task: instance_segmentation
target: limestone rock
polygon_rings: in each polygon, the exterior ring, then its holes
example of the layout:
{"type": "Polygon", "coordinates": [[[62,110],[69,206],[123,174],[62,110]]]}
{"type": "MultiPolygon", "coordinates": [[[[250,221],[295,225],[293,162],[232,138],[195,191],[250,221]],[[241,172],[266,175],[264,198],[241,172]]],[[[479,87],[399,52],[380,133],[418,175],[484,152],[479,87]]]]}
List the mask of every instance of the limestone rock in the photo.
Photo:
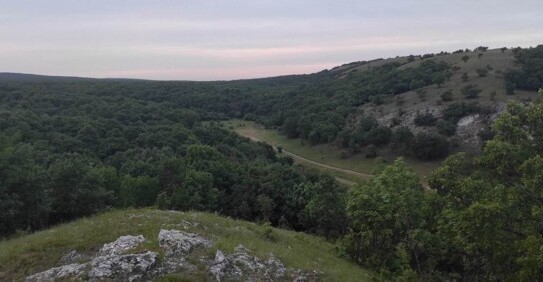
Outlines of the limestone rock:
{"type": "Polygon", "coordinates": [[[137,280],[154,268],[156,266],[158,258],[158,254],[154,252],[147,252],[140,254],[114,255],[106,256],[100,256],[96,258],[90,263],[91,267],[90,271],[88,273],[88,278],[91,280],[101,280],[109,278],[119,280],[123,280],[127,279],[132,280],[137,280]]]}
{"type": "Polygon", "coordinates": [[[144,242],[145,240],[144,236],[141,235],[137,236],[126,235],[128,236],[123,236],[119,237],[116,241],[104,245],[99,251],[98,256],[103,256],[118,255],[122,254],[131,249],[144,242]]]}
{"type": "Polygon", "coordinates": [[[237,281],[241,280],[246,281],[270,281],[283,280],[287,269],[285,267],[280,260],[272,256],[264,262],[255,257],[248,254],[249,249],[247,249],[241,245],[236,248],[234,253],[226,256],[219,250],[216,252],[215,259],[211,263],[209,270],[210,273],[216,281],[220,281],[224,280],[229,281],[233,280],[237,281]]]}
{"type": "Polygon", "coordinates": [[[166,230],[162,229],[159,233],[158,238],[160,247],[163,248],[167,257],[175,257],[178,259],[185,258],[194,248],[201,247],[211,247],[213,242],[199,235],[176,230],[166,230]]]}
{"type": "Polygon", "coordinates": [[[28,281],[54,281],[60,279],[72,278],[80,276],[83,272],[87,266],[87,264],[69,264],[58,267],[52,268],[46,271],[42,272],[29,276],[24,280],[28,281]]]}

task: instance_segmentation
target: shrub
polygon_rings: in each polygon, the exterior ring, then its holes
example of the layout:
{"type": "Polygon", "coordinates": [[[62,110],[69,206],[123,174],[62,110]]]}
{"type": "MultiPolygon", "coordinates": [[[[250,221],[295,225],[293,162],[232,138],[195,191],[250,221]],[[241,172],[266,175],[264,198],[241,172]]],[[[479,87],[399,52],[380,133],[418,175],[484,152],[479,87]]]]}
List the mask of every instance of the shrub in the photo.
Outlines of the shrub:
{"type": "Polygon", "coordinates": [[[442,136],[438,134],[432,133],[420,133],[415,136],[411,145],[411,150],[414,156],[419,159],[424,160],[432,160],[441,158],[447,155],[448,151],[449,145],[448,141],[442,136]]]}
{"type": "Polygon", "coordinates": [[[461,77],[461,78],[463,82],[467,82],[469,79],[469,77],[467,73],[465,72],[464,72],[461,77]]]}
{"type": "Polygon", "coordinates": [[[424,113],[417,113],[416,117],[415,117],[414,121],[417,126],[432,126],[436,124],[437,119],[432,113],[426,112],[424,113]]]}
{"type": "Polygon", "coordinates": [[[450,120],[442,120],[437,123],[437,128],[439,133],[446,136],[451,136],[455,134],[456,132],[456,123],[455,123],[450,120]]]}
{"type": "Polygon", "coordinates": [[[441,94],[441,99],[446,102],[447,101],[452,101],[453,99],[453,95],[452,90],[448,90],[441,94]]]}
{"type": "Polygon", "coordinates": [[[461,93],[465,96],[466,99],[472,99],[477,98],[482,91],[481,89],[477,88],[477,85],[470,84],[465,86],[461,89],[461,93]]]}
{"type": "Polygon", "coordinates": [[[366,147],[366,151],[365,156],[367,158],[374,158],[378,155],[377,154],[376,146],[372,144],[370,144],[370,145],[366,147]]]}
{"type": "Polygon", "coordinates": [[[477,69],[476,70],[477,74],[478,72],[479,77],[486,77],[488,73],[488,69],[485,69],[479,68],[477,69]]]}

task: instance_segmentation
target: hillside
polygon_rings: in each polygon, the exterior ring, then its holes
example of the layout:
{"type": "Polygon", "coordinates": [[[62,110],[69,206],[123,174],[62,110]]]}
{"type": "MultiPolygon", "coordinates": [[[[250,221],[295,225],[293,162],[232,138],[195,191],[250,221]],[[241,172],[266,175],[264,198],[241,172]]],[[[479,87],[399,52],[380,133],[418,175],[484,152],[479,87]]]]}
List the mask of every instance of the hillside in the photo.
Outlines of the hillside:
{"type": "MultiPolygon", "coordinates": [[[[142,243],[138,237],[125,238],[124,244],[109,245],[108,252],[113,253],[114,247],[119,248],[125,258],[131,254],[146,254],[150,252],[158,252],[158,259],[145,269],[145,277],[160,281],[190,281],[215,280],[218,272],[222,280],[249,278],[251,273],[262,279],[263,275],[281,276],[281,270],[285,273],[281,279],[291,280],[305,276],[308,281],[361,281],[370,279],[371,275],[357,266],[338,258],[335,253],[333,245],[318,237],[226,218],[207,213],[190,212],[160,211],[148,209],[130,210],[108,212],[14,239],[0,242],[0,280],[7,281],[22,279],[27,276],[69,263],[84,263],[92,259],[103,245],[126,235],[137,236],[142,235],[145,239],[142,243]],[[176,230],[195,234],[210,245],[202,244],[186,239],[183,243],[187,244],[192,243],[189,254],[178,271],[156,270],[175,262],[170,249],[163,247],[173,238],[158,240],[159,230],[176,230]],[[246,263],[245,268],[241,268],[242,276],[236,276],[234,265],[216,263],[218,250],[226,256],[226,263],[236,251],[244,250],[238,245],[243,245],[251,259],[243,262],[243,256],[238,256],[236,265],[241,266],[246,263]],[[254,261],[253,256],[257,257],[264,266],[259,270],[260,265],[254,261]],[[273,266],[266,263],[274,258],[273,266]],[[130,243],[135,246],[130,250],[130,243]],[[251,272],[251,267],[257,268],[251,272]]],[[[113,276],[102,277],[116,280],[142,274],[137,267],[129,268],[134,271],[127,274],[113,267],[113,276]]],[[[115,255],[109,255],[109,261],[115,261],[115,255]]],[[[102,266],[101,273],[107,273],[107,267],[102,266]]]]}
{"type": "MultiPolygon", "coordinates": [[[[336,244],[338,251],[364,269],[371,269],[386,278],[441,280],[532,280],[543,275],[540,250],[543,240],[541,228],[543,152],[541,97],[534,92],[543,85],[543,46],[528,49],[464,50],[352,63],[312,74],[248,80],[209,82],[46,78],[22,75],[0,82],[0,232],[2,238],[34,232],[113,209],[129,209],[125,212],[107,213],[89,220],[100,236],[74,222],[75,230],[82,230],[99,240],[80,233],[61,238],[72,245],[49,253],[54,260],[44,264],[46,252],[64,244],[45,231],[5,243],[6,257],[2,262],[2,276],[19,278],[43,270],[33,280],[47,279],[51,275],[75,274],[90,277],[107,277],[115,265],[135,272],[119,274],[126,280],[145,268],[158,275],[180,270],[179,262],[195,260],[186,251],[170,252],[160,241],[182,246],[187,241],[210,249],[203,263],[197,259],[188,265],[192,275],[209,275],[204,265],[240,274],[231,264],[239,258],[252,260],[255,279],[272,272],[264,267],[274,267],[287,276],[316,270],[281,252],[291,241],[276,246],[278,259],[259,254],[257,261],[247,248],[258,253],[262,248],[250,245],[250,237],[226,235],[244,240],[244,248],[233,249],[239,242],[213,249],[213,227],[188,227],[189,234],[165,228],[129,216],[132,208],[155,207],[164,210],[209,212],[320,236],[336,244]],[[101,229],[95,227],[116,214],[128,216],[127,230],[118,219],[101,229]],[[125,243],[144,253],[125,254],[113,247],[125,243]],[[77,263],[54,269],[64,255],[64,263],[77,263]]],[[[284,231],[258,228],[271,240],[284,231]]],[[[159,215],[179,214],[180,218],[194,213],[155,213],[159,215]]],[[[164,222],[160,217],[149,216],[152,222],[164,222]]],[[[319,241],[326,251],[332,245],[319,241]]],[[[328,265],[316,271],[328,272],[328,265]]]]}

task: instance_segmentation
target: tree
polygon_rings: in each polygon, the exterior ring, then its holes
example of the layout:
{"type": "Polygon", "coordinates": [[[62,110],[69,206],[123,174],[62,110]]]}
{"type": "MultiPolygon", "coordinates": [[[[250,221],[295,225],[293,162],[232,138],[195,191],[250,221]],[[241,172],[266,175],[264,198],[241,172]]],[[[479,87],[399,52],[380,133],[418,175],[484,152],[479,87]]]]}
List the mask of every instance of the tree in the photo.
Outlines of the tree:
{"type": "Polygon", "coordinates": [[[442,100],[442,101],[446,102],[448,101],[452,101],[453,99],[453,94],[452,90],[448,90],[444,92],[440,95],[440,96],[442,100]]]}
{"type": "Polygon", "coordinates": [[[391,139],[391,146],[395,152],[401,155],[407,155],[410,151],[410,145],[414,135],[410,129],[406,127],[402,126],[402,127],[395,128],[397,129],[393,132],[391,139]]]}
{"type": "Polygon", "coordinates": [[[347,206],[347,214],[351,222],[350,229],[346,236],[341,240],[341,248],[343,252],[360,265],[379,270],[384,269],[397,274],[411,267],[410,264],[413,260],[416,269],[420,264],[421,251],[418,237],[424,225],[424,216],[420,207],[424,206],[423,191],[418,178],[407,166],[402,159],[398,159],[369,182],[350,189],[347,206]]]}
{"type": "Polygon", "coordinates": [[[100,173],[93,173],[94,168],[89,165],[89,160],[80,156],[74,156],[63,159],[57,161],[51,165],[48,171],[50,179],[48,183],[49,187],[49,192],[52,202],[52,218],[54,222],[72,219],[92,214],[106,207],[108,203],[112,203],[113,192],[106,190],[105,182],[98,181],[100,177],[100,173]]]}
{"type": "Polygon", "coordinates": [[[306,229],[329,238],[337,238],[345,233],[347,225],[347,220],[345,212],[346,198],[346,192],[331,176],[321,176],[317,182],[301,184],[297,188],[300,198],[304,200],[303,206],[304,206],[301,220],[306,229]]]}
{"type": "Polygon", "coordinates": [[[477,69],[476,70],[477,74],[478,72],[479,77],[486,77],[488,73],[488,69],[485,69],[479,68],[477,69]]]}
{"type": "Polygon", "coordinates": [[[465,86],[461,89],[462,96],[463,94],[466,99],[472,99],[477,98],[482,91],[481,89],[477,88],[477,85],[470,84],[465,86]]]}
{"type": "Polygon", "coordinates": [[[125,175],[121,183],[120,193],[121,197],[121,205],[125,207],[143,207],[152,205],[156,203],[157,197],[159,193],[159,184],[157,179],[146,175],[138,176],[134,177],[129,175],[125,175]]]}
{"type": "Polygon", "coordinates": [[[428,112],[426,112],[422,113],[418,112],[414,119],[414,123],[418,126],[432,126],[436,124],[437,119],[432,113],[428,112]]]}
{"type": "Polygon", "coordinates": [[[461,60],[464,62],[466,62],[471,58],[467,55],[465,55],[461,57],[461,60]]]}
{"type": "Polygon", "coordinates": [[[437,134],[431,133],[418,133],[414,138],[411,144],[411,150],[415,157],[422,160],[432,160],[436,159],[441,158],[447,155],[448,151],[449,144],[447,140],[441,136],[437,134]]]}

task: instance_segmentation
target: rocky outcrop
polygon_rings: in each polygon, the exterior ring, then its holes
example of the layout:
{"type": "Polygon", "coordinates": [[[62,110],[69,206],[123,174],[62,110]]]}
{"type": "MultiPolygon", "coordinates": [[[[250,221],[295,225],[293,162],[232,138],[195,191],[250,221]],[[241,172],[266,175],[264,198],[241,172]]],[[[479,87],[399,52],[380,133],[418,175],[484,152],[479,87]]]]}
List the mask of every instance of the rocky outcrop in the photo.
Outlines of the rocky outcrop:
{"type": "Polygon", "coordinates": [[[115,241],[111,243],[106,244],[99,250],[98,255],[101,256],[105,256],[120,255],[144,242],[146,240],[142,235],[136,236],[127,235],[129,236],[121,236],[115,241]]]}
{"type": "MultiPolygon", "coordinates": [[[[188,258],[196,248],[212,248],[212,241],[197,234],[174,230],[160,230],[158,237],[159,246],[163,251],[165,256],[163,260],[158,260],[158,253],[151,251],[146,251],[139,253],[129,253],[146,240],[143,236],[122,236],[113,242],[104,244],[100,250],[86,262],[78,263],[69,263],[27,277],[26,281],[82,280],[91,281],[144,281],[153,280],[161,276],[172,274],[183,276],[183,274],[190,274],[200,268],[188,262],[188,258]]],[[[250,255],[248,249],[239,245],[232,254],[225,255],[221,250],[216,250],[215,258],[201,257],[197,261],[205,268],[210,279],[218,281],[283,281],[287,280],[298,281],[315,281],[319,275],[318,272],[306,272],[296,269],[286,268],[281,261],[272,254],[265,261],[250,255]]],[[[60,261],[65,262],[72,262],[81,260],[85,257],[73,250],[66,254],[60,261]]]]}
{"type": "MultiPolygon", "coordinates": [[[[139,280],[148,275],[148,272],[156,266],[158,259],[158,254],[154,252],[149,252],[138,254],[124,254],[145,241],[143,235],[137,236],[122,236],[112,243],[105,244],[91,261],[84,263],[73,263],[50,269],[46,271],[32,275],[26,278],[27,281],[53,281],[61,279],[79,279],[92,281],[96,281],[108,279],[114,279],[135,281],[139,280]]],[[[74,250],[63,257],[60,261],[69,261],[75,258],[80,258],[74,250]]]]}
{"type": "Polygon", "coordinates": [[[213,242],[196,234],[175,230],[160,230],[158,237],[159,242],[159,246],[165,250],[165,254],[167,257],[182,258],[186,257],[194,248],[199,247],[211,247],[213,242]]]}
{"type": "Polygon", "coordinates": [[[273,255],[265,261],[260,261],[259,258],[249,255],[247,249],[241,245],[236,248],[235,253],[228,255],[224,255],[221,250],[217,250],[214,261],[212,261],[209,270],[213,277],[217,281],[238,281],[242,280],[247,281],[270,281],[281,280],[285,277],[286,267],[276,258],[273,255]]]}

